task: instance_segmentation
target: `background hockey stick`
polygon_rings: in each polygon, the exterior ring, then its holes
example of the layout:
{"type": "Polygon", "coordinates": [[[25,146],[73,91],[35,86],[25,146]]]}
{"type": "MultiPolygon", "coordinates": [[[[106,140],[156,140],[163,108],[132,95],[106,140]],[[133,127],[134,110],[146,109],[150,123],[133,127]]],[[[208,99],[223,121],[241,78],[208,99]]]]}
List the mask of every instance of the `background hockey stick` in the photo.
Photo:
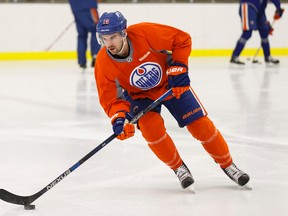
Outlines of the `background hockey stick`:
{"type": "Polygon", "coordinates": [[[47,53],[55,44],[55,43],[59,41],[59,39],[63,37],[63,36],[70,28],[74,23],[74,20],[60,33],[54,40],[45,50],[47,53]]]}
{"type": "MultiPolygon", "coordinates": [[[[253,64],[257,63],[261,64],[261,62],[258,62],[260,61],[255,58],[258,56],[258,55],[262,46],[260,45],[256,51],[255,55],[253,56],[252,63],[255,63],[253,64]]],[[[275,19],[273,19],[273,21],[271,25],[272,29],[273,28],[275,21],[275,19]]]]}
{"type": "Polygon", "coordinates": [[[262,62],[257,61],[259,60],[255,58],[258,56],[258,55],[260,51],[261,47],[261,44],[256,51],[256,52],[253,57],[252,62],[253,64],[258,63],[262,64],[260,63],[262,62]]]}
{"type": "MultiPolygon", "coordinates": [[[[0,189],[0,199],[3,199],[2,200],[13,204],[24,205],[26,210],[30,208],[26,208],[26,206],[28,206],[42,195],[52,188],[61,181],[67,176],[75,170],[82,164],[113,140],[116,136],[117,135],[113,134],[96,147],[76,163],[68,169],[37,193],[34,194],[29,196],[20,196],[12,193],[4,189],[0,189]]],[[[157,106],[167,97],[172,94],[172,90],[170,89],[165,93],[148,106],[147,108],[142,111],[133,118],[130,123],[135,123],[144,115],[148,112],[155,108],[157,106]]]]}

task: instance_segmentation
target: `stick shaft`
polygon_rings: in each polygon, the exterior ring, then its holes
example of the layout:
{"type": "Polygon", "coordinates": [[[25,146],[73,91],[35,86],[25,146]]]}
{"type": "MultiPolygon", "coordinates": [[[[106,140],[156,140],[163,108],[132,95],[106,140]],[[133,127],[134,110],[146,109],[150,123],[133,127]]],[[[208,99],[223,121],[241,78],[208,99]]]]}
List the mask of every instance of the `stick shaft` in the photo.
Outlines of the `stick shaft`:
{"type": "MultiPolygon", "coordinates": [[[[60,175],[41,190],[38,192],[30,196],[20,196],[12,193],[4,189],[0,189],[0,199],[7,202],[15,204],[23,205],[27,205],[32,203],[33,202],[45,193],[52,188],[66,177],[74,171],[82,164],[90,158],[109,143],[114,139],[116,138],[116,134],[113,134],[110,136],[104,141],[87,154],[81,159],[76,163],[60,175]]],[[[131,123],[135,123],[144,115],[148,112],[155,108],[157,106],[166,98],[172,93],[172,90],[170,89],[156,100],[153,102],[145,109],[136,115],[131,121],[131,123]]]]}
{"type": "Polygon", "coordinates": [[[47,52],[54,46],[57,41],[59,41],[59,39],[63,37],[63,36],[70,28],[74,23],[74,19],[73,22],[72,22],[58,35],[54,40],[45,50],[47,52]]]}

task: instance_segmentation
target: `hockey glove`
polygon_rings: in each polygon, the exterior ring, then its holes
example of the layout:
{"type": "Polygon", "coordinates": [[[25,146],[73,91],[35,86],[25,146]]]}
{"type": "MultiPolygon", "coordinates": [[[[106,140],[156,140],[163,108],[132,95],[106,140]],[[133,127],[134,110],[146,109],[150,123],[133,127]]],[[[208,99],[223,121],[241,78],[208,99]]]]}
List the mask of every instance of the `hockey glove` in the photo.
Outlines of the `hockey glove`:
{"type": "Polygon", "coordinates": [[[129,122],[132,118],[132,117],[129,113],[122,111],[120,111],[118,112],[112,116],[111,121],[114,134],[116,134],[118,139],[123,140],[124,140],[133,136],[134,136],[135,130],[135,129],[134,125],[129,123],[129,122]]]}
{"type": "Polygon", "coordinates": [[[188,73],[187,66],[183,64],[179,63],[173,63],[167,70],[166,75],[167,73],[168,79],[168,86],[172,88],[172,92],[176,99],[179,99],[183,93],[190,89],[190,79],[188,75],[188,73]]]}
{"type": "Polygon", "coordinates": [[[269,35],[272,35],[274,30],[269,21],[266,22],[267,26],[269,35]]]}
{"type": "Polygon", "coordinates": [[[281,18],[284,11],[284,9],[282,8],[278,9],[275,11],[274,17],[274,20],[277,20],[281,18]]]}

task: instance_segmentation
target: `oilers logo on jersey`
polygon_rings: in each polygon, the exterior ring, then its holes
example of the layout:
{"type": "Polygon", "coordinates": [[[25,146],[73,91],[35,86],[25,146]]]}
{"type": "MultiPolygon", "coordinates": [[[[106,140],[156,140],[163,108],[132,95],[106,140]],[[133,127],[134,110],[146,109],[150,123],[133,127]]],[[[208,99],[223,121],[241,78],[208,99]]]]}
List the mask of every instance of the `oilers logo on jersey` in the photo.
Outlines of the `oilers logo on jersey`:
{"type": "Polygon", "coordinates": [[[135,68],[132,72],[130,78],[130,83],[131,85],[141,89],[143,90],[147,90],[153,88],[158,85],[161,81],[162,77],[162,71],[160,65],[154,62],[146,62],[141,65],[135,68]]]}

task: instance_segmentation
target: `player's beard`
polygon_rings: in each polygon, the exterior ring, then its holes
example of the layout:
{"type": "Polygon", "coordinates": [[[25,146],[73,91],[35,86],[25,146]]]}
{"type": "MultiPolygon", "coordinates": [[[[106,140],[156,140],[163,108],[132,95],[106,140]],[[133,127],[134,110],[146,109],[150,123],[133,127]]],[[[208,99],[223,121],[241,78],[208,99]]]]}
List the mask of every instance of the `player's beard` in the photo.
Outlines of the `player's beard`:
{"type": "Polygon", "coordinates": [[[123,37],[121,48],[120,51],[117,52],[116,55],[118,55],[121,56],[121,53],[122,53],[122,55],[125,53],[124,47],[125,48],[125,43],[126,43],[126,41],[125,38],[123,37]],[[124,52],[123,52],[124,51],[124,52]]]}
{"type": "Polygon", "coordinates": [[[107,47],[109,51],[112,55],[124,56],[125,55],[127,51],[125,50],[126,40],[127,39],[123,38],[121,45],[119,49],[116,48],[118,47],[113,46],[107,47]]]}

